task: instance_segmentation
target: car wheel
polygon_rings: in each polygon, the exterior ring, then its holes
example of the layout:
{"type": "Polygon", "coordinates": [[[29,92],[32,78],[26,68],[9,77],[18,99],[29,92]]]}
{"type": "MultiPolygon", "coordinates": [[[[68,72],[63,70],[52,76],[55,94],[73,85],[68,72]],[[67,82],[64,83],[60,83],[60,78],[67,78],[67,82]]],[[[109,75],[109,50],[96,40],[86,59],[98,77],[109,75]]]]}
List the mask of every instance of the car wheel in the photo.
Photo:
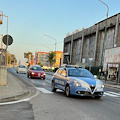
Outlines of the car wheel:
{"type": "Polygon", "coordinates": [[[44,80],[46,79],[44,78],[43,78],[44,80]]]}
{"type": "Polygon", "coordinates": [[[95,99],[100,99],[102,97],[100,96],[95,96],[95,99]]]}
{"type": "Polygon", "coordinates": [[[52,80],[52,92],[56,92],[56,90],[54,82],[52,80]]]}
{"type": "Polygon", "coordinates": [[[68,84],[65,89],[65,93],[67,97],[70,97],[70,88],[68,84]]]}
{"type": "Polygon", "coordinates": [[[19,72],[17,71],[16,71],[17,73],[19,72]]]}
{"type": "Polygon", "coordinates": [[[30,73],[30,77],[32,80],[32,75],[30,73]]]}

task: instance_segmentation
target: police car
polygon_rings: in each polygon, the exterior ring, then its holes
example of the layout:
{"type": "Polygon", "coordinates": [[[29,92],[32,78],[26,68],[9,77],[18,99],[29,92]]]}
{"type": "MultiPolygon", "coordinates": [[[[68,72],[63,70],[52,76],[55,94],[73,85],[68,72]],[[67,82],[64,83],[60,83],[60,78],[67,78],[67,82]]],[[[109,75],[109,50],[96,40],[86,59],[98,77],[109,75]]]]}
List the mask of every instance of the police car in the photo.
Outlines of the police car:
{"type": "Polygon", "coordinates": [[[60,89],[64,91],[65,91],[65,93],[67,97],[71,95],[87,96],[91,96],[95,98],[101,98],[102,95],[103,97],[104,91],[104,87],[103,82],[98,79],[94,76],[93,75],[92,73],[85,69],[74,66],[67,65],[64,67],[62,67],[57,70],[56,73],[53,74],[51,87],[53,92],[57,91],[56,90],[56,89],[60,89]]]}

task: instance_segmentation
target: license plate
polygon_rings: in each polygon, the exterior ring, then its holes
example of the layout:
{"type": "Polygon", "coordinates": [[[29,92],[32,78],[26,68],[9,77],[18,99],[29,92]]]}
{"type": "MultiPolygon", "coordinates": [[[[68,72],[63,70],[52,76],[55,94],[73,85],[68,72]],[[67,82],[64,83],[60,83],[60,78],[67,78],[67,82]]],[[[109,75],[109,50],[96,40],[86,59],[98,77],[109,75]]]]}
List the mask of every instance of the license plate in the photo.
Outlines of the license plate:
{"type": "Polygon", "coordinates": [[[38,77],[40,77],[40,73],[38,73],[38,77]]]}
{"type": "Polygon", "coordinates": [[[99,88],[99,89],[96,90],[98,91],[103,91],[103,88],[99,88]]]}

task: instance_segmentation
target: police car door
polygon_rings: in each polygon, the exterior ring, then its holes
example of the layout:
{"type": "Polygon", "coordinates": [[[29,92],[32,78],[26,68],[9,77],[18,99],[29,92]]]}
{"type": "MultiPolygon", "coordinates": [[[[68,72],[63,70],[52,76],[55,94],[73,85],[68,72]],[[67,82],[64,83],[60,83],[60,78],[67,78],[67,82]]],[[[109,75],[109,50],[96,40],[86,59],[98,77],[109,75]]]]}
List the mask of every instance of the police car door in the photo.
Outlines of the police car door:
{"type": "Polygon", "coordinates": [[[56,75],[55,76],[55,85],[56,87],[61,89],[61,75],[63,68],[59,68],[57,71],[56,75]]]}
{"type": "Polygon", "coordinates": [[[64,69],[61,74],[61,89],[64,90],[65,90],[65,86],[67,81],[67,73],[66,69],[64,69]]]}

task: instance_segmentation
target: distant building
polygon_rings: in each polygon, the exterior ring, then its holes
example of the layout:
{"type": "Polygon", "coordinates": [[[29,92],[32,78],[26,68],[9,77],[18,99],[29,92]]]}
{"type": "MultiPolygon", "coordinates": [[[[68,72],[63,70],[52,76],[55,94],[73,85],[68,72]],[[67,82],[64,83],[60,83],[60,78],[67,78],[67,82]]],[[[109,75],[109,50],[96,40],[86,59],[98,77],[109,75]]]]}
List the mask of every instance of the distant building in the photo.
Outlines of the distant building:
{"type": "Polygon", "coordinates": [[[36,52],[36,63],[37,63],[41,62],[43,65],[44,66],[49,66],[48,58],[48,54],[50,53],[47,52],[36,52]]]}
{"type": "Polygon", "coordinates": [[[61,51],[56,51],[56,64],[55,62],[56,67],[60,67],[60,65],[62,62],[62,58],[63,52],[61,51]]]}
{"type": "MultiPolygon", "coordinates": [[[[48,56],[49,52],[36,52],[36,63],[37,65],[40,61],[43,65],[44,66],[48,66],[49,68],[50,64],[49,66],[48,56]]],[[[56,63],[52,66],[57,67],[59,67],[61,63],[61,62],[63,59],[62,58],[63,52],[61,51],[56,51],[56,63]]]]}

